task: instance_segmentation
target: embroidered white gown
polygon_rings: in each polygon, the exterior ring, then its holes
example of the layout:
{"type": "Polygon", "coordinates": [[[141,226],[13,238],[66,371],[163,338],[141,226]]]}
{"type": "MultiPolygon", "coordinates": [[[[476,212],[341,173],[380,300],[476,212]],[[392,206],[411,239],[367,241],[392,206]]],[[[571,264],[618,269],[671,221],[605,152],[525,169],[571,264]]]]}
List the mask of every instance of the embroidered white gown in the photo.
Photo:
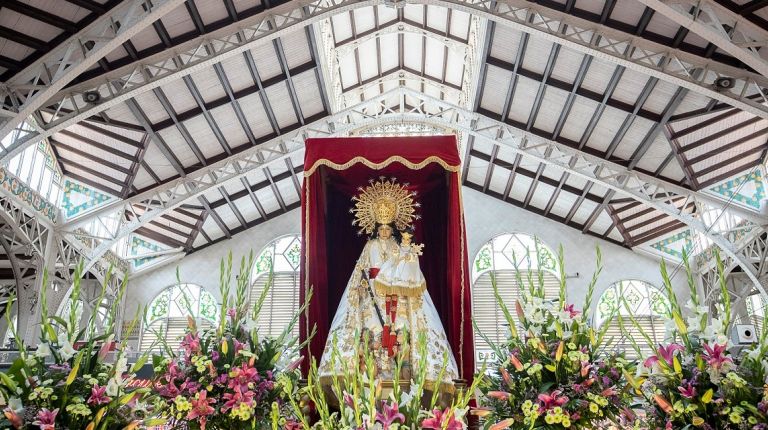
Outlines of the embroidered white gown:
{"type": "MultiPolygon", "coordinates": [[[[330,328],[328,339],[318,370],[322,381],[333,375],[344,375],[343,366],[359,362],[356,350],[358,336],[366,329],[372,334],[371,348],[375,351],[378,374],[384,381],[393,379],[394,359],[389,357],[385,348],[381,348],[382,325],[371,301],[372,292],[383,318],[387,321],[386,313],[385,294],[394,294],[398,296],[397,313],[392,329],[410,333],[410,341],[398,335],[407,362],[415,369],[421,359],[417,345],[418,334],[425,333],[427,343],[427,381],[432,385],[452,384],[452,380],[458,378],[457,366],[437,311],[426,289],[423,276],[418,265],[418,257],[408,246],[400,247],[394,239],[372,239],[367,242],[357,263],[356,269],[350,278],[330,328]],[[369,281],[370,291],[365,286],[361,273],[372,268],[380,269],[376,278],[369,281]],[[331,357],[335,337],[338,354],[333,367],[331,357]],[[437,381],[445,359],[447,364],[441,381],[437,381]]],[[[399,377],[410,377],[406,374],[399,377]]]]}

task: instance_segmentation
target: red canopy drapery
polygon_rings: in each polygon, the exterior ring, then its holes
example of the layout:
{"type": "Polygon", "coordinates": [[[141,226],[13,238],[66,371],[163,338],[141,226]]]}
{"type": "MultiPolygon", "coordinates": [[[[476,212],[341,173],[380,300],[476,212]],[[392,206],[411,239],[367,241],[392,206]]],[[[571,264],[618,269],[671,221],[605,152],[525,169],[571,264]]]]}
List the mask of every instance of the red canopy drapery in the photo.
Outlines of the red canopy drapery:
{"type": "Polygon", "coordinates": [[[310,286],[315,291],[307,309],[300,317],[300,339],[304,341],[315,324],[318,331],[303,354],[320,362],[330,325],[346,285],[367,238],[357,234],[357,228],[352,225],[351,198],[359,192],[358,188],[381,176],[393,177],[417,193],[417,200],[422,206],[417,210],[421,218],[416,221],[414,242],[425,244],[421,265],[430,294],[440,316],[459,368],[461,377],[470,380],[474,372],[474,351],[471,318],[471,296],[459,172],[460,162],[455,136],[432,136],[428,137],[348,138],[311,138],[306,140],[305,175],[302,192],[302,224],[301,297],[302,303],[310,286]]]}

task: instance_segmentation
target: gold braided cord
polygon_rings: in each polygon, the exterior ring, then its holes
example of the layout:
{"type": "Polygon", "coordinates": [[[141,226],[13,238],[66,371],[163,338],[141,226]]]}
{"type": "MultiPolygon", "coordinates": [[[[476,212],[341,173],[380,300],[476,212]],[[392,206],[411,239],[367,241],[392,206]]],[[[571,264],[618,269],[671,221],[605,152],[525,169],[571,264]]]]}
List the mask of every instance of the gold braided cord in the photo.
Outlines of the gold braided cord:
{"type": "Polygon", "coordinates": [[[321,166],[326,166],[335,170],[345,170],[356,164],[363,164],[375,170],[380,170],[395,162],[399,163],[412,170],[420,170],[429,164],[434,163],[441,165],[446,170],[452,172],[458,172],[461,166],[453,166],[444,161],[443,159],[437,156],[431,156],[418,163],[411,162],[401,156],[392,156],[379,163],[372,162],[362,156],[358,156],[345,163],[341,164],[333,162],[327,159],[319,159],[308,169],[304,170],[304,176],[309,178],[321,166]]]}
{"type": "Polygon", "coordinates": [[[464,379],[463,364],[463,354],[464,332],[465,315],[464,312],[464,294],[465,290],[464,275],[464,249],[465,245],[464,243],[465,237],[463,211],[463,202],[461,190],[460,180],[457,174],[457,181],[458,189],[457,189],[459,200],[460,232],[460,262],[459,262],[461,270],[461,294],[460,304],[461,308],[460,331],[460,343],[459,347],[460,363],[462,363],[460,367],[460,377],[464,379]]]}
{"type": "MultiPolygon", "coordinates": [[[[306,304],[305,311],[305,324],[306,336],[310,336],[309,323],[309,312],[310,304],[307,304],[307,300],[309,287],[309,260],[310,262],[309,253],[309,239],[308,241],[310,222],[310,190],[309,177],[304,185],[306,190],[305,205],[305,236],[302,238],[305,251],[305,258],[304,269],[305,273],[304,286],[305,290],[304,297],[304,303],[306,304]]],[[[307,342],[307,351],[311,350],[310,344],[307,342]]]]}

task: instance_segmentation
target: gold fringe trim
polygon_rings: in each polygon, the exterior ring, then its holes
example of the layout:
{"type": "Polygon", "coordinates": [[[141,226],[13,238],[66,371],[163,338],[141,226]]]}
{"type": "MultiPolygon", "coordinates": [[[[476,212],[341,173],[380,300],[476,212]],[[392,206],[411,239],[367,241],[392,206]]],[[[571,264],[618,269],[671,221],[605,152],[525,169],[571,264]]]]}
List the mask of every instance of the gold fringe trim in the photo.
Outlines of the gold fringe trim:
{"type": "Polygon", "coordinates": [[[426,282],[424,281],[419,285],[411,287],[387,285],[377,280],[374,280],[374,285],[376,293],[381,296],[396,295],[403,297],[420,297],[426,289],[426,282]]]}
{"type": "Polygon", "coordinates": [[[358,156],[345,163],[341,164],[335,163],[327,159],[322,159],[318,160],[308,169],[304,171],[304,176],[308,177],[314,173],[320,166],[326,166],[336,170],[345,170],[356,164],[363,164],[375,170],[379,170],[393,163],[397,162],[412,170],[418,170],[423,168],[427,165],[433,163],[439,164],[446,170],[452,172],[458,172],[461,166],[453,166],[436,156],[431,156],[418,163],[411,162],[401,156],[392,156],[379,163],[374,163],[361,156],[358,156]]]}

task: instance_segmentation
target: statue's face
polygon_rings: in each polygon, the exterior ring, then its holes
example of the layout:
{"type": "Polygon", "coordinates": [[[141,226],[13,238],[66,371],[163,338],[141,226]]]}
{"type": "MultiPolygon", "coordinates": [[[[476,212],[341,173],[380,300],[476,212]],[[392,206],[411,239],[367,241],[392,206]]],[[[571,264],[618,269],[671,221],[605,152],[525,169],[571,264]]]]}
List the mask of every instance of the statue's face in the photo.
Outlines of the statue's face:
{"type": "Polygon", "coordinates": [[[392,237],[392,228],[388,225],[382,225],[378,227],[378,237],[382,239],[388,239],[392,237]]]}
{"type": "Polygon", "coordinates": [[[409,245],[411,242],[412,235],[408,233],[402,233],[402,243],[405,245],[409,245]]]}

